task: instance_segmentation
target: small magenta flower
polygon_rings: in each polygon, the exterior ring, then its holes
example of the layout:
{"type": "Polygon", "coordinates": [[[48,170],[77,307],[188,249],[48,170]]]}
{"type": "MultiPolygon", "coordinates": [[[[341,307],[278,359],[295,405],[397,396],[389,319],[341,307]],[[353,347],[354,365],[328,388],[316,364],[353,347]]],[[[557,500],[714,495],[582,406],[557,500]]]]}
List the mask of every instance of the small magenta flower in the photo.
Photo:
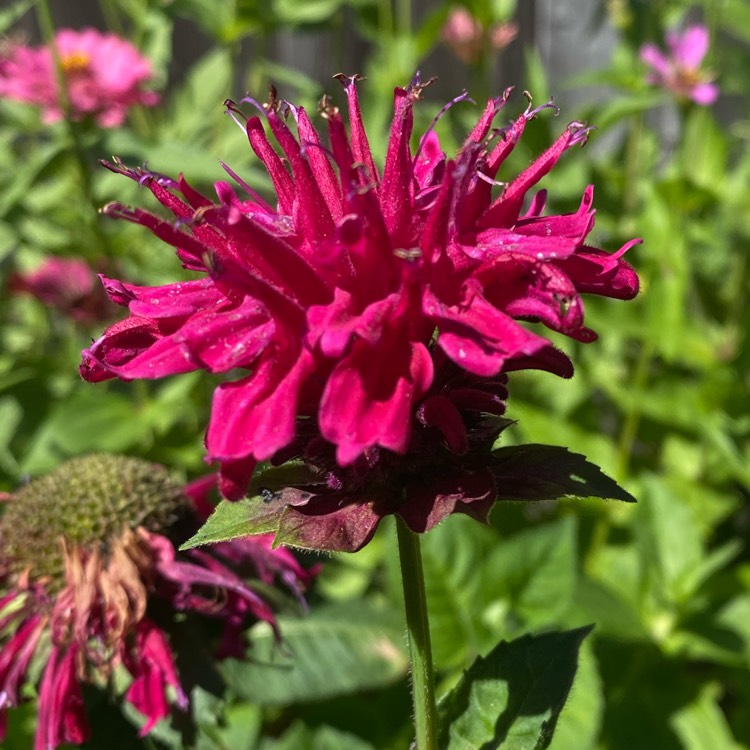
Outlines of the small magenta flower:
{"type": "Polygon", "coordinates": [[[123,698],[145,717],[140,733],[143,737],[175,707],[184,710],[189,706],[175,664],[169,632],[179,613],[193,613],[220,621],[224,630],[219,656],[243,655],[242,629],[258,618],[276,626],[270,606],[235,570],[250,571],[265,583],[283,582],[298,597],[315,572],[303,570],[289,552],[271,550],[267,538],[225,542],[206,551],[177,552],[175,548],[208,517],[202,493],[174,484],[164,468],[139,459],[96,454],[72,460],[7,497],[0,520],[0,741],[4,734],[7,712],[26,698],[26,685],[38,687],[38,717],[35,750],[52,750],[65,743],[80,744],[88,739],[90,732],[82,700],[82,684],[105,686],[116,670],[130,677],[123,698]]]}
{"type": "Polygon", "coordinates": [[[696,24],[686,28],[682,33],[674,30],[667,32],[666,41],[669,51],[666,55],[656,46],[650,43],[642,45],[639,56],[652,69],[647,78],[647,82],[669,90],[679,99],[692,101],[703,106],[711,105],[717,99],[719,92],[718,86],[710,80],[709,74],[700,68],[708,49],[709,41],[708,29],[704,25],[696,24]]]}
{"type": "MultiPolygon", "coordinates": [[[[65,76],[72,114],[75,119],[92,116],[101,127],[115,127],[122,124],[129,109],[136,104],[154,106],[159,100],[159,94],[144,89],[144,85],[154,76],[151,64],[131,43],[110,33],[104,33],[92,28],[79,30],[61,29],[56,32],[55,42],[65,76]]],[[[63,116],[51,49],[46,46],[36,48],[8,42],[0,51],[0,96],[42,107],[44,121],[50,123],[60,120],[63,116]]]]}
{"type": "Polygon", "coordinates": [[[476,63],[487,47],[497,51],[503,49],[514,40],[517,35],[517,25],[511,22],[496,24],[487,29],[462,5],[451,9],[441,32],[443,41],[459,59],[468,64],[476,63]]]}
{"type": "Polygon", "coordinates": [[[98,282],[97,274],[84,260],[77,258],[68,258],[48,257],[36,270],[26,273],[16,273],[9,278],[8,285],[11,291],[30,294],[46,306],[59,312],[77,322],[88,324],[112,319],[112,306],[98,282]]]}
{"type": "Polygon", "coordinates": [[[529,108],[512,123],[493,130],[493,122],[510,94],[489,101],[473,130],[454,158],[447,158],[431,125],[412,154],[413,107],[425,87],[417,77],[406,89],[395,89],[395,111],[383,170],[376,168],[361,118],[355,78],[341,76],[350,109],[349,135],[338,109],[325,99],[321,112],[328,125],[330,148],[324,145],[303,108],[272,99],[241,125],[276,187],[277,205],[269,205],[227,167],[227,172],[247,194],[241,198],[226,181],[216,182],[217,203],[200,194],[181,176],[176,180],[116,163],[105,165],[145,185],[172,215],[169,219],[112,202],[103,213],[141,224],[175,249],[184,267],[201,274],[194,280],[156,287],[142,287],[103,278],[110,299],[130,310],[130,317],[112,326],[82,354],[81,375],[88,380],[154,378],[201,369],[216,373],[246,371],[245,376],[216,388],[206,440],[208,457],[221,465],[221,491],[229,498],[242,497],[257,461],[277,460],[291,450],[298,435],[316,432],[334,449],[336,465],[348,468],[380,448],[402,456],[411,450],[415,417],[439,377],[436,361],[448,360],[469,378],[496,380],[509,370],[537,367],[568,378],[572,373],[571,361],[548,340],[519,321],[538,321],[581,342],[593,341],[597,335],[583,324],[582,292],[629,299],[638,292],[638,278],[621,256],[635,241],[610,254],[585,243],[594,223],[593,186],[586,189],[577,212],[544,216],[545,190],[525,202],[528,191],[551,170],[566,150],[587,140],[589,128],[576,121],[519,176],[494,179],[538,109],[529,108]],[[283,161],[268,139],[263,120],[284,153],[283,161]]]}

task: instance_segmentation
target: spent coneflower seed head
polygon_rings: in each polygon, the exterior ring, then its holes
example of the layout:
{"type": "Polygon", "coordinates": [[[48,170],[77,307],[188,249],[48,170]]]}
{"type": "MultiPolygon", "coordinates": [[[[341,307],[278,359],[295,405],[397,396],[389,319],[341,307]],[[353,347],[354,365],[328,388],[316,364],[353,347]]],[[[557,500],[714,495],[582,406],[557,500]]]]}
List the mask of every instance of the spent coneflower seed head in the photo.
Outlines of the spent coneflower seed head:
{"type": "Polygon", "coordinates": [[[2,556],[9,571],[17,575],[27,571],[31,579],[49,579],[50,585],[57,590],[64,582],[64,549],[80,548],[91,553],[96,552],[107,562],[112,554],[114,540],[120,538],[124,531],[140,528],[171,537],[170,531],[194,513],[182,487],[175,482],[164,467],[135,458],[115,455],[95,454],[69,460],[49,474],[32,481],[16,492],[0,519],[0,538],[2,542],[2,556]]]}
{"type": "Polygon", "coordinates": [[[300,566],[287,550],[271,549],[269,538],[240,539],[205,550],[177,551],[178,544],[195,532],[210,510],[204,481],[185,487],[174,481],[165,468],[140,459],[100,454],[73,459],[7,497],[0,515],[0,742],[4,737],[8,712],[37,690],[38,718],[34,750],[53,750],[63,744],[80,744],[90,737],[82,690],[84,684],[100,687],[117,682],[111,679],[115,670],[130,677],[121,698],[143,716],[140,735],[144,736],[175,707],[186,711],[189,702],[178,673],[171,633],[183,613],[218,620],[223,628],[215,656],[244,656],[243,628],[262,619],[277,632],[273,610],[245,578],[250,575],[265,586],[280,582],[298,598],[315,573],[300,566]]]}

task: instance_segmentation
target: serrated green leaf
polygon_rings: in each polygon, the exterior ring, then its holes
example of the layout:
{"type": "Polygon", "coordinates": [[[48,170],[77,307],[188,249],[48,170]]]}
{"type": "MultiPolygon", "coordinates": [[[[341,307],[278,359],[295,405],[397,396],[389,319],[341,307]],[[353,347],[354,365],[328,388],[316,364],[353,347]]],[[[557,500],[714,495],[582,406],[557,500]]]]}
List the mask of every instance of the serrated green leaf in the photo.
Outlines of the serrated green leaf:
{"type": "Polygon", "coordinates": [[[290,461],[280,466],[269,468],[255,475],[250,486],[250,497],[237,501],[223,501],[218,504],[214,511],[197,533],[183,544],[180,549],[185,550],[203,545],[236,539],[245,536],[274,532],[278,529],[279,521],[286,507],[282,497],[277,497],[276,493],[289,485],[320,481],[303,462],[290,461]]]}
{"type": "Polygon", "coordinates": [[[573,683],[581,644],[593,625],[565,632],[553,632],[535,636],[527,635],[510,642],[501,642],[485,657],[479,657],[441,704],[440,750],[543,750],[549,746],[557,720],[573,683]]]}
{"type": "Polygon", "coordinates": [[[613,499],[629,502],[636,502],[632,496],[581,454],[574,453],[563,447],[535,444],[502,447],[493,451],[489,467],[495,477],[498,488],[498,500],[549,500],[568,496],[613,499]]]}
{"type": "Polygon", "coordinates": [[[276,504],[271,505],[264,503],[264,498],[259,495],[237,501],[221,501],[207,520],[195,535],[181,545],[180,550],[188,550],[199,546],[237,539],[246,536],[272,532],[277,529],[280,516],[285,508],[276,504]]]}
{"type": "Polygon", "coordinates": [[[221,670],[227,682],[237,694],[261,705],[270,706],[316,701],[376,688],[387,685],[405,677],[408,664],[400,618],[390,611],[375,608],[362,602],[319,608],[303,618],[278,617],[278,622],[283,638],[283,644],[277,643],[271,630],[264,624],[256,625],[250,632],[251,652],[248,661],[228,660],[222,664],[221,670]]]}

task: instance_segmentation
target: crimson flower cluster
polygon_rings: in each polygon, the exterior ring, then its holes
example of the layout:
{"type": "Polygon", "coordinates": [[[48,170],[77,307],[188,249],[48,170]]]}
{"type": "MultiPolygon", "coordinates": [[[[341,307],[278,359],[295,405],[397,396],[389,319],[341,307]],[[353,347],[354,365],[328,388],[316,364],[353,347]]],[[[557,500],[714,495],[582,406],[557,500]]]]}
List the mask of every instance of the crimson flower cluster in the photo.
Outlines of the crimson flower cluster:
{"type": "Polygon", "coordinates": [[[331,447],[336,466],[352,467],[379,451],[409,455],[420,417],[438,426],[448,447],[459,452],[466,446],[466,410],[449,397],[431,401],[445,361],[467,380],[494,381],[513,369],[537,368],[569,378],[573,366],[566,355],[520,321],[536,321],[584,343],[597,337],[584,323],[583,292],[628,300],[638,293],[638,276],[622,256],[635,240],[611,254],[586,243],[594,223],[593,187],[586,188],[577,212],[544,216],[546,190],[526,200],[529,190],[552,169],[565,151],[586,141],[590,129],[578,121],[568,125],[556,141],[518,176],[495,178],[538,110],[530,106],[509,125],[493,126],[511,91],[491,100],[454,158],[445,155],[432,123],[412,151],[413,109],[425,87],[418,76],[405,88],[395,89],[393,118],[383,170],[375,165],[358,104],[357,77],[340,76],[350,112],[348,133],[339,110],[325,98],[320,109],[329,129],[327,145],[304,109],[274,97],[245,121],[233,102],[228,107],[246,133],[252,149],[266,168],[277,192],[275,206],[266,202],[229,168],[224,168],[245,194],[241,195],[226,180],[215,183],[217,201],[198,193],[182,175],[175,180],[116,162],[106,166],[144,184],[172,215],[169,219],[112,202],[103,213],[142,225],[175,249],[184,267],[199,274],[198,279],[149,288],[103,277],[110,299],[130,310],[127,318],[111,327],[84,352],[81,373],[86,380],[154,378],[201,369],[216,373],[245,371],[244,376],[216,388],[206,439],[208,458],[220,464],[222,492],[231,499],[243,496],[257,462],[286,456],[306,429],[331,447]]]}

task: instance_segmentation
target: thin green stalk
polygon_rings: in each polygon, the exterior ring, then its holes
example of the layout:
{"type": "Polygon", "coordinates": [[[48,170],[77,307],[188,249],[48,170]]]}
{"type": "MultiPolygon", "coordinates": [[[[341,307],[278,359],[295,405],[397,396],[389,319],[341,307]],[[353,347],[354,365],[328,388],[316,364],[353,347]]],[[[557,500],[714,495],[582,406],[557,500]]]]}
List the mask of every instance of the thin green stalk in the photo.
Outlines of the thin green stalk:
{"type": "Polygon", "coordinates": [[[399,550],[411,663],[412,693],[415,720],[416,750],[437,750],[437,715],[435,697],[434,672],[431,647],[425,587],[419,536],[410,530],[399,517],[397,525],[399,550]]]}
{"type": "Polygon", "coordinates": [[[392,4],[392,0],[380,0],[378,8],[379,33],[384,37],[389,37],[393,35],[394,31],[394,21],[392,4]]]}
{"type": "Polygon", "coordinates": [[[626,216],[631,216],[638,207],[640,200],[638,185],[643,173],[640,162],[640,152],[643,135],[644,121],[642,115],[637,115],[632,118],[625,148],[625,175],[624,208],[626,216]]]}
{"type": "MultiPolygon", "coordinates": [[[[122,38],[126,38],[126,29],[121,17],[115,0],[99,0],[99,5],[107,28],[122,38]]],[[[140,104],[134,104],[130,109],[128,115],[137,134],[143,137],[150,138],[154,131],[154,124],[148,109],[140,104]]],[[[142,25],[136,24],[137,33],[130,33],[131,40],[136,47],[140,47],[142,32],[142,25]]],[[[144,5],[143,10],[145,15],[146,8],[144,5]]]]}
{"type": "Polygon", "coordinates": [[[407,36],[411,34],[412,24],[412,4],[411,0],[396,0],[396,29],[397,33],[403,36],[407,36]]]}
{"type": "MultiPolygon", "coordinates": [[[[641,409],[641,397],[647,386],[649,371],[654,353],[654,344],[650,338],[642,347],[632,375],[631,388],[633,399],[624,420],[618,441],[617,450],[617,464],[615,476],[619,482],[624,482],[629,474],[631,453],[637,436],[642,414],[641,409]]],[[[592,571],[599,553],[607,543],[611,527],[611,513],[607,512],[601,515],[595,523],[587,553],[585,566],[588,571],[592,571]]]]}
{"type": "Polygon", "coordinates": [[[121,37],[125,36],[124,28],[120,17],[116,2],[112,0],[99,0],[99,5],[107,27],[111,31],[121,37]]]}
{"type": "Polygon", "coordinates": [[[99,240],[104,239],[97,221],[98,208],[94,194],[91,176],[87,163],[84,149],[77,123],[73,119],[70,99],[64,70],[55,39],[55,28],[49,5],[48,0],[37,0],[36,9],[39,24],[44,38],[51,51],[54,65],[60,103],[69,136],[71,140],[73,153],[79,168],[83,193],[93,212],[90,219],[99,240]]]}
{"type": "Polygon", "coordinates": [[[635,366],[631,383],[631,391],[633,398],[622,428],[618,442],[618,460],[616,475],[618,481],[625,481],[629,471],[631,454],[640,423],[641,415],[641,397],[645,390],[647,384],[649,371],[654,351],[654,345],[652,339],[648,339],[641,348],[638,359],[635,366]]]}

